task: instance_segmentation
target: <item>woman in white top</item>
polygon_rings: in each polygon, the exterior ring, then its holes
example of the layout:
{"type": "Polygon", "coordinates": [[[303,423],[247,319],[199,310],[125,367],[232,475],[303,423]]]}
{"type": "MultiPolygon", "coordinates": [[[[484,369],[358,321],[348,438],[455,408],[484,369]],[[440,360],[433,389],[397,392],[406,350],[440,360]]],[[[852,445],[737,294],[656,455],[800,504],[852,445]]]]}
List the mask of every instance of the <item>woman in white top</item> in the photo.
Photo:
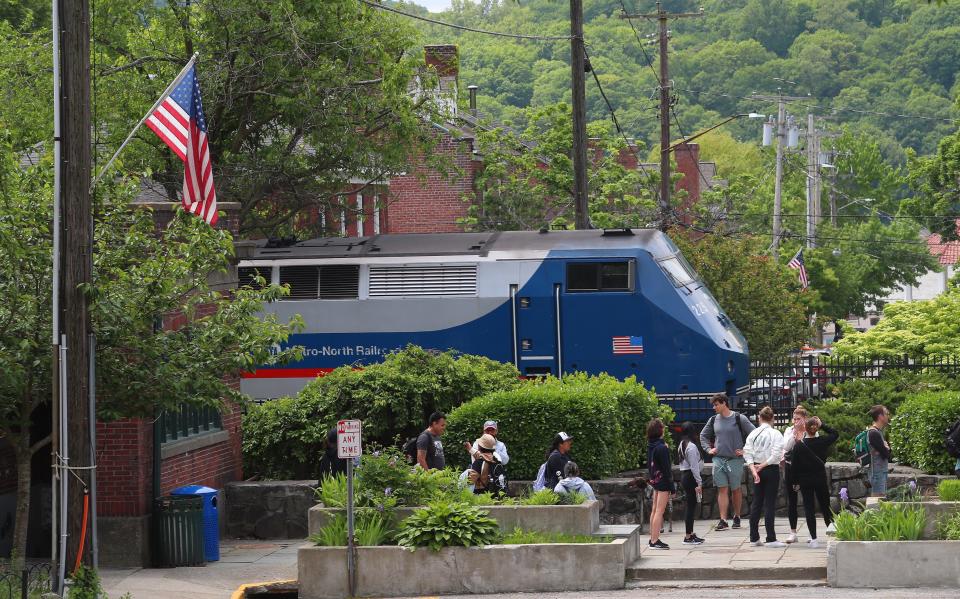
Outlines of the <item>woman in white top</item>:
{"type": "Polygon", "coordinates": [[[784,467],[783,477],[785,482],[788,518],[790,533],[785,540],[788,545],[797,542],[798,513],[798,496],[799,486],[795,482],[792,475],[791,458],[791,453],[797,441],[801,440],[806,437],[806,421],[809,416],[808,411],[802,406],[797,406],[793,413],[793,424],[786,429],[783,434],[784,457],[782,462],[784,467]]]}
{"type": "Polygon", "coordinates": [[[684,489],[686,502],[685,511],[685,535],[683,541],[683,545],[698,545],[703,543],[704,539],[698,537],[694,532],[694,526],[695,510],[702,497],[702,470],[703,462],[698,444],[699,436],[692,422],[684,422],[681,428],[681,439],[678,449],[682,488],[684,489]]]}
{"type": "Polygon", "coordinates": [[[772,547],[785,547],[785,544],[777,540],[775,528],[775,512],[780,480],[779,464],[783,455],[783,436],[771,426],[775,414],[769,406],[765,406],[758,414],[760,425],[748,435],[743,450],[743,456],[754,480],[754,493],[750,517],[750,541],[753,545],[772,547]],[[765,516],[766,542],[760,542],[759,525],[761,515],[765,516]]]}

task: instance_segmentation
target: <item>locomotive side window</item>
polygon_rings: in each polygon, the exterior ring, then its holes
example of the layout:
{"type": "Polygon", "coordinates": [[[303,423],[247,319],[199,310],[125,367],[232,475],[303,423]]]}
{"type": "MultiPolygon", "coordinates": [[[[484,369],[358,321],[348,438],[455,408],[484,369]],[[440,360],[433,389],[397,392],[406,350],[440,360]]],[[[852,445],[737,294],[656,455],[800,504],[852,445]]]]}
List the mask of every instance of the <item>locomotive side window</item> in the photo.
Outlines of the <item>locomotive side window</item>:
{"type": "Polygon", "coordinates": [[[567,290],[573,292],[596,291],[632,291],[632,282],[629,261],[618,261],[614,262],[601,262],[567,263],[567,290]]]}
{"type": "Polygon", "coordinates": [[[681,287],[695,282],[697,278],[692,268],[679,254],[659,261],[661,267],[676,287],[681,287]]]}

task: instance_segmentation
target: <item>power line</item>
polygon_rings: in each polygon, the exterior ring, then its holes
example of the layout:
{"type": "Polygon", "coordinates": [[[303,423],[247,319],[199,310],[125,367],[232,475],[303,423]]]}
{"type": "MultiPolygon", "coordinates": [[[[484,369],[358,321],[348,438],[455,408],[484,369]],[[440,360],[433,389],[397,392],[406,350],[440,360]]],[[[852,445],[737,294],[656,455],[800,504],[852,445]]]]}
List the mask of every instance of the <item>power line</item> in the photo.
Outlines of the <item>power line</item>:
{"type": "Polygon", "coordinates": [[[473,28],[433,19],[419,15],[402,11],[391,7],[373,2],[369,0],[359,0],[360,3],[375,9],[382,10],[425,22],[446,27],[469,32],[508,38],[541,41],[546,41],[571,40],[573,36],[546,36],[515,34],[491,31],[473,28]]]}
{"type": "MultiPolygon", "coordinates": [[[[953,119],[924,115],[901,113],[888,113],[877,111],[862,110],[853,108],[822,106],[815,104],[810,104],[799,101],[795,101],[791,104],[823,112],[840,111],[888,117],[893,118],[907,118],[934,121],[952,124],[956,122],[960,119],[953,119]]],[[[678,88],[682,91],[709,96],[722,97],[734,99],[756,100],[756,98],[751,96],[746,96],[685,88],[678,88]]]]}

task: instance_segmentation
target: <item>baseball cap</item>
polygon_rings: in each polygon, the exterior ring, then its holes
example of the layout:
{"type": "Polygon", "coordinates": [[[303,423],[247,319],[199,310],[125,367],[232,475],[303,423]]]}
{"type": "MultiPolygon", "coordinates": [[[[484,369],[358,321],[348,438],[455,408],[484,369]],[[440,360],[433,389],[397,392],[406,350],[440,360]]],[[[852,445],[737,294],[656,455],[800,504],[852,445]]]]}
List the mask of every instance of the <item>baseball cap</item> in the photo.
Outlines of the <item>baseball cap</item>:
{"type": "Polygon", "coordinates": [[[573,436],[561,431],[556,435],[560,438],[561,442],[564,442],[573,439],[573,436]]]}
{"type": "Polygon", "coordinates": [[[486,421],[485,421],[483,426],[483,430],[486,430],[491,428],[495,430],[498,430],[498,425],[496,421],[492,420],[488,420],[486,421]]]}

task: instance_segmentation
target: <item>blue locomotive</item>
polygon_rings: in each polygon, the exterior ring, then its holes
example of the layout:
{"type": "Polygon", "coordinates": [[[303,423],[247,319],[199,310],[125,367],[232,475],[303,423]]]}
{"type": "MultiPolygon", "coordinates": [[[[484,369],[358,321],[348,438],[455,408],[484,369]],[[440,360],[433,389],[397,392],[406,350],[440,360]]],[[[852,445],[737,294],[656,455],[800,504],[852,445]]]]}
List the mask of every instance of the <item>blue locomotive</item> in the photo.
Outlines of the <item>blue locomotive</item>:
{"type": "Polygon", "coordinates": [[[620,378],[634,375],[664,398],[746,393],[748,389],[748,353],[746,341],[668,237],[658,230],[604,230],[380,235],[356,238],[322,238],[286,245],[259,241],[251,257],[240,261],[238,273],[242,285],[258,274],[269,282],[290,285],[291,295],[264,308],[283,320],[300,313],[306,322],[306,331],[291,336],[288,343],[306,348],[302,361],[282,367],[261,368],[244,376],[240,390],[255,398],[265,399],[294,394],[315,377],[342,365],[363,365],[381,360],[386,353],[409,344],[440,350],[452,349],[515,364],[522,375],[533,376],[605,372],[620,378]]]}

